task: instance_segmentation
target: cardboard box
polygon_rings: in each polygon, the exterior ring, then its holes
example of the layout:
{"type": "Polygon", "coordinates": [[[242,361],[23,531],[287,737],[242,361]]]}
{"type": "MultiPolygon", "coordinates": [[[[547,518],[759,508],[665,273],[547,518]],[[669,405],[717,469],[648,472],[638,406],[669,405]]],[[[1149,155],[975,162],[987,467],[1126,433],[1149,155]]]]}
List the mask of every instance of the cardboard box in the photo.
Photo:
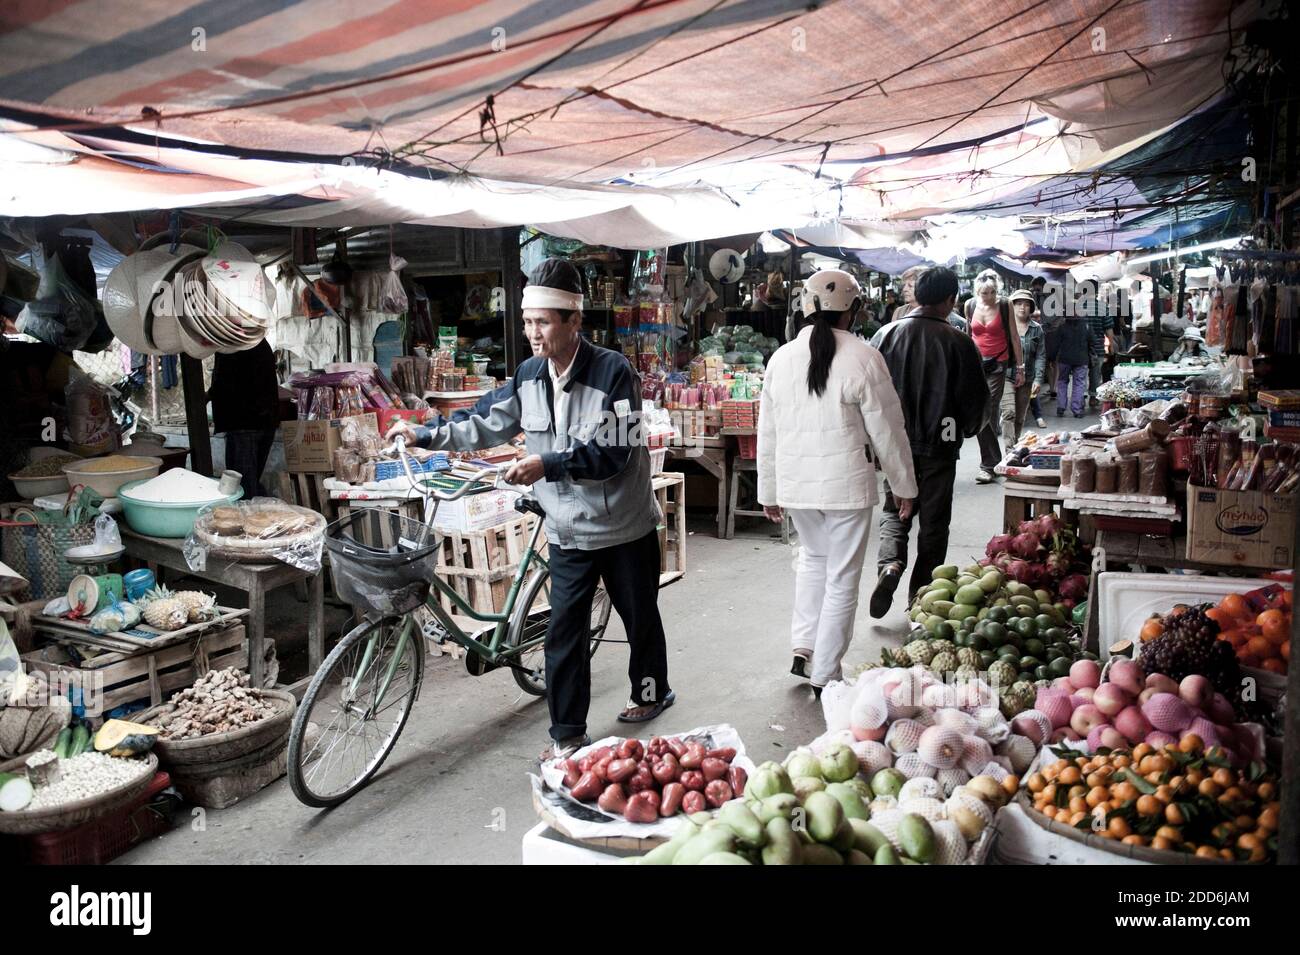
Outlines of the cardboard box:
{"type": "Polygon", "coordinates": [[[1284,495],[1255,491],[1230,491],[1189,485],[1187,489],[1187,559],[1202,562],[1260,568],[1287,568],[1293,566],[1297,494],[1284,495]]]}
{"type": "MultiPolygon", "coordinates": [[[[340,427],[344,419],[326,420],[303,420],[283,422],[281,426],[286,468],[289,472],[334,472],[333,452],[342,446],[340,427]]],[[[370,419],[370,426],[378,428],[377,418],[373,412],[357,417],[370,419]]]]}
{"type": "Polygon", "coordinates": [[[434,520],[435,530],[461,532],[483,530],[522,516],[513,505],[519,494],[503,490],[499,490],[468,495],[455,501],[439,503],[434,520]]]}

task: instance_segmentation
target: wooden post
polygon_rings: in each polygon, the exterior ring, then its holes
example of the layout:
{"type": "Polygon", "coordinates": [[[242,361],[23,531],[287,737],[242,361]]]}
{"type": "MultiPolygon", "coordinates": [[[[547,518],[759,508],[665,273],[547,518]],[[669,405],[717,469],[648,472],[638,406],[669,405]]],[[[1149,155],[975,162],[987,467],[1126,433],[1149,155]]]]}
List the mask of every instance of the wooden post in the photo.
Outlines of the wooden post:
{"type": "Polygon", "coordinates": [[[210,431],[206,407],[207,399],[205,391],[202,362],[188,355],[180,356],[183,391],[192,470],[210,478],[213,474],[213,464],[210,431]]]}
{"type": "MultiPolygon", "coordinates": [[[[1300,666],[1292,666],[1288,669],[1286,696],[1287,704],[1284,722],[1284,745],[1282,774],[1280,827],[1278,846],[1279,851],[1278,862],[1283,865],[1300,865],[1300,785],[1296,784],[1300,770],[1300,733],[1300,707],[1295,702],[1300,699],[1300,666]]],[[[1300,616],[1293,615],[1290,638],[1293,658],[1300,645],[1300,616]]],[[[1300,521],[1297,520],[1292,550],[1296,571],[1300,573],[1300,521]]]]}
{"type": "Polygon", "coordinates": [[[505,358],[507,375],[512,375],[520,363],[532,354],[523,335],[521,311],[521,291],[518,280],[521,269],[520,260],[519,231],[517,227],[504,227],[500,229],[502,284],[505,302],[504,325],[505,358]]]}
{"type": "Polygon", "coordinates": [[[1160,361],[1163,357],[1162,335],[1161,328],[1161,297],[1160,270],[1154,262],[1151,271],[1153,288],[1152,303],[1152,357],[1154,361],[1160,361]]]}

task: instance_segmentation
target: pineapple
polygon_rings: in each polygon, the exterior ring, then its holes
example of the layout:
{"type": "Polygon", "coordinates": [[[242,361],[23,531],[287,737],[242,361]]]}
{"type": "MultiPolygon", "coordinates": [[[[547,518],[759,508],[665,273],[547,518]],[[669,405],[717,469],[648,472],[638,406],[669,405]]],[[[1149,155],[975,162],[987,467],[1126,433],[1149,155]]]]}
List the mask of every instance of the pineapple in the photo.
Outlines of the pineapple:
{"type": "Polygon", "coordinates": [[[216,618],[217,614],[215,607],[215,596],[198,591],[182,591],[175,594],[174,599],[180,601],[187,611],[187,621],[192,624],[216,618]]]}
{"type": "Polygon", "coordinates": [[[140,604],[145,622],[153,628],[165,631],[176,630],[187,625],[189,611],[184,602],[178,599],[170,589],[163,585],[159,585],[144,595],[140,604]]]}

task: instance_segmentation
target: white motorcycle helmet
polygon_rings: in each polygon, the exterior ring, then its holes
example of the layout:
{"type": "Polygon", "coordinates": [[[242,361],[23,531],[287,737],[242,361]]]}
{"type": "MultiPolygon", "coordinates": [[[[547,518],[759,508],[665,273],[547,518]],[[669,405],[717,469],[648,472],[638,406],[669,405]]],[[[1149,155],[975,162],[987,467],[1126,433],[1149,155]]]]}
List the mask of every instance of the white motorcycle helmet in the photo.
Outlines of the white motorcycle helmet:
{"type": "Polygon", "coordinates": [[[802,293],[802,311],[806,318],[810,318],[818,311],[844,312],[851,308],[854,301],[861,299],[861,289],[856,279],[849,273],[836,269],[825,269],[817,272],[804,281],[802,293]]]}

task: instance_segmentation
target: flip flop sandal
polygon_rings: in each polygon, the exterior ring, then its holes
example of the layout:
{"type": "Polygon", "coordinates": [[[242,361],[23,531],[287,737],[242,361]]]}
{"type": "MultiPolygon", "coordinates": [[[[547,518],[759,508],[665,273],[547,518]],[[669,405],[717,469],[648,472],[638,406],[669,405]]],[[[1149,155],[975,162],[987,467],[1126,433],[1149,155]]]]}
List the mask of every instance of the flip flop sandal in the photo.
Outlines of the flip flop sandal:
{"type": "Polygon", "coordinates": [[[628,723],[638,723],[650,721],[656,718],[675,703],[675,691],[670,690],[663,700],[653,705],[647,704],[641,706],[631,705],[617,716],[618,721],[628,723]],[[636,716],[628,716],[628,710],[641,709],[648,705],[649,709],[644,715],[636,716]]]}

